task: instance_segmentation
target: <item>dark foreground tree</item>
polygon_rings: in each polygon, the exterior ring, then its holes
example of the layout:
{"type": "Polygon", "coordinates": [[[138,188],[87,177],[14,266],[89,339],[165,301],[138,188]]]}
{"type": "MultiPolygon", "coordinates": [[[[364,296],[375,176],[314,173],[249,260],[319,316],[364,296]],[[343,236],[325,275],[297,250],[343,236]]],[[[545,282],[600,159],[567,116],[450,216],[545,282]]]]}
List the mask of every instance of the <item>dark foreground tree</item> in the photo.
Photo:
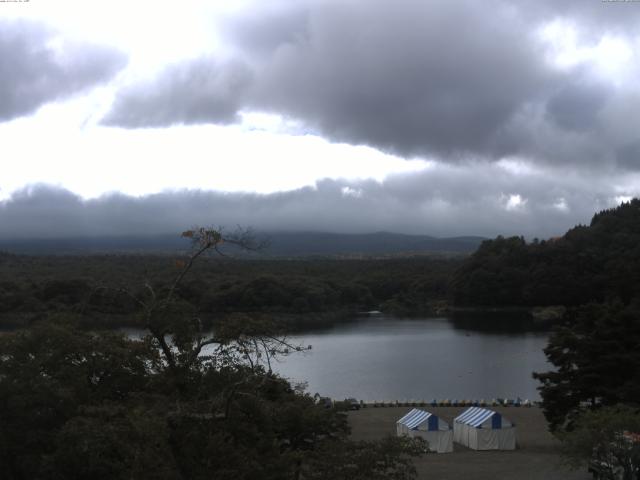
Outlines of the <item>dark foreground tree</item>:
{"type": "Polygon", "coordinates": [[[150,335],[138,341],[117,333],[85,331],[76,327],[78,319],[70,316],[40,323],[30,329],[0,336],[0,478],[11,480],[66,479],[290,479],[388,478],[400,480],[413,478],[416,472],[408,457],[421,453],[422,446],[391,437],[382,443],[361,444],[348,441],[348,425],[342,412],[316,405],[312,398],[272,372],[269,364],[274,357],[299,350],[265,320],[238,316],[218,324],[211,332],[203,329],[196,312],[185,312],[176,291],[197,257],[220,246],[224,239],[218,231],[201,229],[185,233],[193,238],[196,249],[184,262],[174,282],[163,289],[148,283],[143,296],[122,290],[141,306],[141,318],[150,335]]]}
{"type": "Polygon", "coordinates": [[[574,311],[566,325],[556,329],[550,338],[545,353],[554,370],[533,375],[543,384],[539,387],[543,403],[544,412],[552,430],[571,429],[575,418],[585,410],[619,404],[640,405],[640,310],[636,302],[626,307],[620,303],[590,305],[574,311]]]}
{"type": "Polygon", "coordinates": [[[635,408],[620,405],[612,407],[606,407],[593,411],[587,411],[576,418],[576,427],[571,431],[561,435],[563,454],[572,467],[578,468],[588,464],[590,469],[600,478],[604,480],[633,480],[639,478],[640,470],[640,411],[635,408]]]}
{"type": "Polygon", "coordinates": [[[380,442],[325,442],[313,453],[305,469],[304,478],[312,479],[335,480],[400,480],[411,478],[415,475],[415,469],[411,457],[422,454],[426,448],[426,444],[419,439],[388,437],[380,442]]]}

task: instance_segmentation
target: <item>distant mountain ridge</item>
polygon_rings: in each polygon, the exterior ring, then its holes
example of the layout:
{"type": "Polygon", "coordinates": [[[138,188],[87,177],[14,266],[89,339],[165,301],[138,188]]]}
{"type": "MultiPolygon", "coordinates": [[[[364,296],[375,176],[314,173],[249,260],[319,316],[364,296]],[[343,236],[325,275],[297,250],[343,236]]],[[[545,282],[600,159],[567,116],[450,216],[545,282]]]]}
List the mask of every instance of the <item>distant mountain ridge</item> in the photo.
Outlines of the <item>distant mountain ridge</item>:
{"type": "MultiPolygon", "coordinates": [[[[379,232],[364,234],[346,234],[322,232],[284,232],[256,232],[258,237],[268,239],[269,245],[261,254],[268,257],[350,256],[374,256],[424,254],[462,254],[474,252],[485,238],[476,236],[468,236],[441,238],[424,235],[411,235],[386,232],[379,232]]],[[[65,254],[122,253],[173,253],[189,248],[189,242],[178,235],[154,235],[148,236],[85,237],[50,239],[22,239],[0,240],[0,251],[23,254],[65,254]]]]}
{"type": "Polygon", "coordinates": [[[278,256],[343,255],[377,255],[411,253],[469,253],[475,250],[485,238],[469,236],[461,237],[440,238],[423,235],[411,235],[386,232],[379,232],[364,234],[342,234],[322,232],[274,232],[267,235],[271,241],[268,253],[278,256]]]}

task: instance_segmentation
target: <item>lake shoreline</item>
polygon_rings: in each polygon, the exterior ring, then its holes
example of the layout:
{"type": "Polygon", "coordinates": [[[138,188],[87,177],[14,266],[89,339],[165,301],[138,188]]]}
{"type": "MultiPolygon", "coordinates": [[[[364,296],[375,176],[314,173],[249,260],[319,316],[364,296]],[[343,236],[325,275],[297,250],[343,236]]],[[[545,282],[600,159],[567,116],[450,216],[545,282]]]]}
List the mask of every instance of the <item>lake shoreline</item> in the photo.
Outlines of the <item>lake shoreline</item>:
{"type": "MultiPolygon", "coordinates": [[[[363,311],[348,309],[340,309],[325,311],[315,311],[295,313],[289,312],[271,312],[255,311],[233,312],[216,312],[200,315],[206,329],[212,328],[216,322],[228,315],[241,314],[276,319],[285,333],[294,334],[316,331],[354,322],[367,317],[387,317],[408,318],[435,317],[460,318],[470,322],[476,321],[481,326],[488,316],[508,319],[512,323],[522,322],[524,324],[531,322],[541,327],[550,327],[562,320],[566,311],[565,306],[531,307],[515,307],[451,306],[444,302],[422,309],[398,309],[363,311]]],[[[82,314],[75,312],[20,312],[20,313],[0,313],[0,332],[28,328],[33,324],[56,315],[66,315],[78,322],[79,326],[84,329],[107,330],[126,328],[141,328],[140,316],[133,314],[102,314],[93,312],[82,314]]]]}

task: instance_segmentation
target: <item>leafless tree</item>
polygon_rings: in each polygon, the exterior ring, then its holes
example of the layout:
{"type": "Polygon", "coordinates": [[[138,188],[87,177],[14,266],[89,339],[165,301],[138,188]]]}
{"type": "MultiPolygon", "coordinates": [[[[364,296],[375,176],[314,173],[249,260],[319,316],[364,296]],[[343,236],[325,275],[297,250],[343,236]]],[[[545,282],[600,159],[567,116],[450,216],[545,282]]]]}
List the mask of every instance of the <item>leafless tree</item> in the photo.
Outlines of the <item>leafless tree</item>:
{"type": "Polygon", "coordinates": [[[191,240],[191,248],[185,258],[177,261],[176,266],[180,269],[166,289],[158,290],[148,279],[143,283],[144,295],[136,294],[128,287],[121,287],[118,291],[132,299],[141,309],[144,326],[160,349],[167,365],[171,369],[191,367],[198,361],[206,346],[214,346],[217,359],[231,359],[247,363],[253,371],[259,366],[266,367],[267,371],[272,372],[272,358],[303,350],[301,346],[295,344],[279,333],[273,322],[268,319],[251,317],[244,315],[234,316],[212,331],[205,331],[200,317],[196,314],[187,319],[180,315],[176,320],[175,309],[179,301],[177,293],[181,284],[200,257],[212,252],[217,255],[228,256],[223,250],[223,246],[232,246],[241,251],[259,251],[266,247],[266,242],[258,239],[251,230],[238,228],[234,233],[226,234],[220,229],[205,227],[195,227],[182,233],[183,237],[191,240]]]}

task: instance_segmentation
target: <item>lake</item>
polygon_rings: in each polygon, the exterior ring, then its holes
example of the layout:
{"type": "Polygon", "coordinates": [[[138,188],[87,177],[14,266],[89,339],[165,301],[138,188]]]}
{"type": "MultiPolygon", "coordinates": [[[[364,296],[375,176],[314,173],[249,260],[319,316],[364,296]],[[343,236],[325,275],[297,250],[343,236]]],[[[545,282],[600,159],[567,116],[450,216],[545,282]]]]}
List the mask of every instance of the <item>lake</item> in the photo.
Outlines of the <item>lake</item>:
{"type": "MultiPolygon", "coordinates": [[[[295,383],[308,382],[307,391],[338,399],[352,397],[369,401],[468,399],[518,398],[536,400],[540,398],[536,388],[539,383],[532,378],[532,371],[546,371],[551,369],[543,352],[550,333],[537,327],[530,321],[513,315],[485,315],[479,316],[460,316],[452,318],[407,318],[388,316],[363,317],[326,329],[287,337],[291,343],[303,346],[312,345],[312,350],[294,353],[271,363],[274,370],[295,383]]],[[[132,329],[121,329],[132,337],[143,336],[143,331],[132,329]]]]}
{"type": "Polygon", "coordinates": [[[293,354],[273,365],[274,370],[295,382],[308,382],[308,392],[339,399],[354,397],[365,400],[478,399],[509,398],[538,399],[537,383],[531,376],[532,371],[545,371],[550,369],[542,350],[547,344],[548,332],[531,330],[529,325],[517,320],[422,318],[402,318],[384,316],[364,318],[326,330],[291,337],[291,341],[313,346],[311,351],[293,354]]]}

